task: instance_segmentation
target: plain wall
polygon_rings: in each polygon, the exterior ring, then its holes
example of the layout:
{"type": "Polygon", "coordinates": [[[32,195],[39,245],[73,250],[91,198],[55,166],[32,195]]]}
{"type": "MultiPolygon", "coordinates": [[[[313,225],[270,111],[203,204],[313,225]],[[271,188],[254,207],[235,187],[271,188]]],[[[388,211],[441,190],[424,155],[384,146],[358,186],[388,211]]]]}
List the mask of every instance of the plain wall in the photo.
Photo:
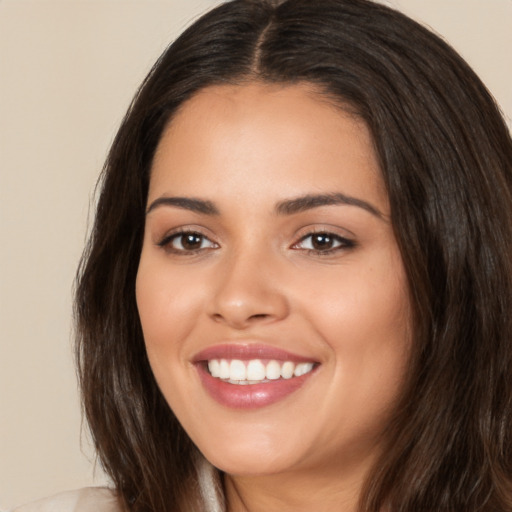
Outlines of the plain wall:
{"type": "MultiPolygon", "coordinates": [[[[106,482],[99,468],[94,476],[94,460],[86,435],[81,435],[81,422],[72,357],[71,330],[71,292],[75,270],[84,244],[90,199],[108,147],[134,91],[162,50],[190,21],[220,0],[169,0],[165,1],[79,0],[0,0],[0,433],[0,506],[8,507],[63,490],[106,482]]],[[[384,2],[395,6],[441,33],[467,59],[495,95],[509,121],[512,116],[512,0],[398,0],[384,2]]]]}

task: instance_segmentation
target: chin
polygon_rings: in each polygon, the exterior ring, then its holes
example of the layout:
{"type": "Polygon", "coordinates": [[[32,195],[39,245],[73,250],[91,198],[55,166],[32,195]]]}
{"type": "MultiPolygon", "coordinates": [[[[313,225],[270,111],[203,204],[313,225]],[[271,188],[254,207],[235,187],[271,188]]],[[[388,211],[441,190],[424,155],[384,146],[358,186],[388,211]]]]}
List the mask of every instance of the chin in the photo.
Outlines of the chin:
{"type": "Polygon", "coordinates": [[[270,475],[285,472],[293,468],[294,462],[289,460],[285,460],[281,457],[276,458],[259,454],[251,453],[241,457],[238,453],[231,456],[206,457],[209,462],[218,469],[227,474],[235,476],[255,476],[270,475]]]}
{"type": "Polygon", "coordinates": [[[224,441],[218,443],[210,439],[206,444],[205,449],[198,443],[198,447],[208,461],[219,470],[232,475],[249,476],[266,475],[284,472],[293,468],[299,463],[299,455],[296,449],[291,451],[278,440],[268,439],[257,439],[253,437],[249,440],[245,438],[231,436],[224,437],[224,441]],[[225,442],[230,439],[230,443],[225,442]]]}

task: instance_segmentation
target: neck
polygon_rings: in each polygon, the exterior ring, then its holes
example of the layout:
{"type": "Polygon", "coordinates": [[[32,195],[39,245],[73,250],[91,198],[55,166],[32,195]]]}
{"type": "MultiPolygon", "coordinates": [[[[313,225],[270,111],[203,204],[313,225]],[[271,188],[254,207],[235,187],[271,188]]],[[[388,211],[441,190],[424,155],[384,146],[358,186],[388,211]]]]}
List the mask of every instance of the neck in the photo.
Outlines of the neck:
{"type": "Polygon", "coordinates": [[[322,512],[357,512],[359,497],[367,468],[360,468],[360,471],[351,471],[349,475],[331,474],[327,471],[319,470],[309,472],[247,476],[224,475],[224,481],[228,512],[311,512],[311,510],[322,510],[322,512]]]}

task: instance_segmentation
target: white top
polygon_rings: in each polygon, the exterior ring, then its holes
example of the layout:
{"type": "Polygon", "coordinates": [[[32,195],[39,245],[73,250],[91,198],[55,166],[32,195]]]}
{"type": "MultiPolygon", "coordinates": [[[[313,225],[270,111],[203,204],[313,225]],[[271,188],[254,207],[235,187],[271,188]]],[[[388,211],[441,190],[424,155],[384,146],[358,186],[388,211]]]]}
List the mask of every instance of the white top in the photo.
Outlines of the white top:
{"type": "Polygon", "coordinates": [[[91,487],[63,493],[15,508],[10,512],[122,512],[122,509],[112,490],[98,487],[94,488],[91,487]]]}

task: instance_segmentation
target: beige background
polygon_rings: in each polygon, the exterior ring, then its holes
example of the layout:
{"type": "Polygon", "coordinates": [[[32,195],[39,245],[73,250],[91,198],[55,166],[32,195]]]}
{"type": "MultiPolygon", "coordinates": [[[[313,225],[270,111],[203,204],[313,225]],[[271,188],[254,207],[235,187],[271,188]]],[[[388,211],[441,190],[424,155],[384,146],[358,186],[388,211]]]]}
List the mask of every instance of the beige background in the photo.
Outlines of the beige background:
{"type": "MultiPolygon", "coordinates": [[[[157,56],[190,21],[220,0],[169,0],[165,1],[79,0],[0,0],[0,400],[0,505],[6,507],[63,490],[106,481],[98,469],[96,477],[87,438],[80,435],[80,415],[71,352],[71,288],[75,270],[84,240],[89,206],[95,181],[117,126],[135,90],[157,56]]],[[[512,45],[512,0],[392,0],[385,3],[395,5],[445,36],[469,61],[491,89],[507,116],[512,117],[512,66],[510,52],[512,45]]]]}

